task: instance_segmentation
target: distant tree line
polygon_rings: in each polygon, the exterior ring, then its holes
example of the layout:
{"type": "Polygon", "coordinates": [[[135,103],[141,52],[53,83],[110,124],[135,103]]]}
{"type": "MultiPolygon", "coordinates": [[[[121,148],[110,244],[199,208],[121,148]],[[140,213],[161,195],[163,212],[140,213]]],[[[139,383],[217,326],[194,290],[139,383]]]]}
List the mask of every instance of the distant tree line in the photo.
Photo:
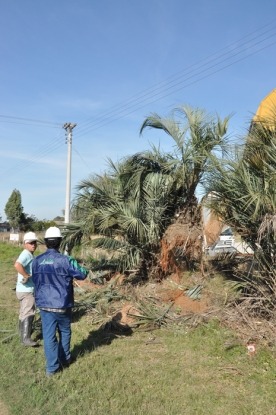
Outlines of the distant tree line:
{"type": "MultiPolygon", "coordinates": [[[[13,229],[19,229],[22,231],[43,231],[51,226],[55,226],[57,221],[62,221],[65,219],[59,215],[52,220],[45,219],[41,220],[37,219],[34,214],[28,215],[30,214],[24,212],[24,209],[22,205],[22,200],[20,190],[14,189],[5,206],[5,212],[8,222],[13,229]]],[[[0,220],[2,219],[0,215],[0,220]]]]}

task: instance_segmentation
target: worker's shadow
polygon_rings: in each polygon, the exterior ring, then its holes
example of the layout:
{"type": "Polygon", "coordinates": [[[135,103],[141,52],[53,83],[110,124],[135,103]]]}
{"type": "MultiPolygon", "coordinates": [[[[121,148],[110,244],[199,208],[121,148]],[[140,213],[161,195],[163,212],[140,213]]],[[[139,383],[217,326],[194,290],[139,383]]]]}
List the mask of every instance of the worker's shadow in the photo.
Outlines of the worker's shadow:
{"type": "Polygon", "coordinates": [[[113,318],[98,329],[90,332],[87,338],[83,340],[80,344],[75,345],[71,351],[71,354],[74,360],[79,356],[87,352],[91,352],[101,346],[111,344],[116,338],[128,336],[132,335],[133,331],[128,325],[122,324],[120,322],[122,315],[119,311],[113,318]]]}

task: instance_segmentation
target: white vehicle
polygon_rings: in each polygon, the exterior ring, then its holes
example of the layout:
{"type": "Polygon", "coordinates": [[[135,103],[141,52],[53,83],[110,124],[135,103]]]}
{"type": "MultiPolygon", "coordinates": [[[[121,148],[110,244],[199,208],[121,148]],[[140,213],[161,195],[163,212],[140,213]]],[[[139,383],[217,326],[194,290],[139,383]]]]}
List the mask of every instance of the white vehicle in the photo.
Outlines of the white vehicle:
{"type": "Polygon", "coordinates": [[[211,246],[205,249],[205,253],[212,256],[224,253],[229,253],[236,252],[235,246],[235,239],[232,231],[230,227],[226,226],[225,226],[219,236],[217,241],[211,246]]]}

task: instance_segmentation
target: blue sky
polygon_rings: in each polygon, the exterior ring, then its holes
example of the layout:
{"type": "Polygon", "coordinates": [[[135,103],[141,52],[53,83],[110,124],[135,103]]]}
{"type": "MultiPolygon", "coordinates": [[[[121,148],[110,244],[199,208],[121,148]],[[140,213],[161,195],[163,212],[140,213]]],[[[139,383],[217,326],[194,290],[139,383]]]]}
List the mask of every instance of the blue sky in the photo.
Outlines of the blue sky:
{"type": "Polygon", "coordinates": [[[0,3],[0,75],[0,135],[1,139],[0,154],[0,215],[5,219],[4,207],[14,188],[21,192],[24,213],[35,215],[38,219],[51,219],[62,214],[65,204],[67,150],[63,125],[67,122],[78,123],[73,132],[72,171],[72,199],[77,184],[92,173],[102,173],[106,168],[106,158],[116,161],[125,156],[149,148],[150,143],[159,144],[165,150],[171,150],[173,143],[164,133],[148,130],[140,138],[139,129],[145,117],[153,112],[166,116],[173,108],[183,104],[204,108],[209,112],[216,112],[222,117],[234,112],[228,132],[234,137],[244,133],[250,119],[263,98],[275,88],[276,40],[276,2],[272,0],[255,1],[247,0],[195,0],[191,2],[179,0],[59,0],[37,1],[5,0],[0,3]],[[48,121],[43,123],[25,119],[48,121]]]}

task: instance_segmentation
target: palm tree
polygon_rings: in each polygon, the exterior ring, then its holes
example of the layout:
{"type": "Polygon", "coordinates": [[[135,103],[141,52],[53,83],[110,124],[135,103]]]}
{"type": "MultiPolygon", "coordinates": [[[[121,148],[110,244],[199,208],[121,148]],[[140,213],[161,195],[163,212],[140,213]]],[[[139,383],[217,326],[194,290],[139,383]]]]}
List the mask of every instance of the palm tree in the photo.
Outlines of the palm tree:
{"type": "MultiPolygon", "coordinates": [[[[194,261],[201,261],[203,239],[201,223],[201,211],[196,196],[196,191],[209,167],[211,155],[218,149],[226,150],[226,133],[230,115],[223,120],[218,116],[214,116],[201,109],[182,106],[173,110],[169,117],[163,118],[156,114],[147,117],[142,125],[140,132],[142,134],[146,128],[153,128],[162,130],[174,140],[174,152],[168,155],[156,169],[169,177],[171,181],[170,207],[172,216],[178,217],[166,230],[161,241],[162,250],[160,262],[163,272],[176,271],[193,266],[194,261]]],[[[150,160],[154,161],[157,152],[155,148],[152,154],[147,153],[133,157],[138,164],[150,160]]]]}
{"type": "Polygon", "coordinates": [[[257,264],[262,278],[262,282],[271,293],[275,291],[276,274],[275,270],[276,258],[276,243],[275,238],[276,222],[276,116],[268,120],[260,119],[250,127],[245,143],[242,147],[236,147],[231,157],[225,160],[213,159],[214,167],[210,172],[205,183],[206,193],[212,193],[216,196],[210,201],[209,205],[222,220],[237,231],[254,252],[253,261],[257,264]]]}
{"type": "MultiPolygon", "coordinates": [[[[147,118],[141,128],[141,134],[147,127],[162,129],[172,137],[175,143],[175,147],[171,153],[165,153],[153,146],[150,150],[125,158],[116,164],[109,160],[109,168],[105,175],[96,175],[81,182],[78,186],[78,192],[74,207],[75,217],[78,223],[66,227],[66,237],[63,242],[70,248],[76,243],[93,243],[94,247],[103,248],[111,253],[108,263],[115,266],[122,271],[139,266],[146,273],[153,262],[160,248],[160,241],[164,249],[164,235],[172,225],[175,215],[186,206],[186,213],[181,215],[177,221],[178,226],[187,214],[188,209],[192,209],[192,220],[195,220],[195,193],[197,186],[201,181],[208,166],[210,153],[219,146],[223,147],[225,143],[223,138],[226,133],[228,118],[222,121],[207,114],[202,110],[181,107],[175,110],[170,118],[164,120],[155,114],[147,118]],[[95,234],[100,236],[92,241],[90,235],[95,234]]],[[[161,269],[166,272],[166,264],[161,256],[161,269]]],[[[180,251],[185,243],[185,233],[179,246],[180,251]]],[[[201,253],[201,241],[198,249],[201,253]]],[[[190,241],[193,236],[190,231],[190,241]]],[[[190,244],[186,243],[188,249],[190,244]]]]}
{"type": "Polygon", "coordinates": [[[183,203],[187,203],[194,198],[196,189],[208,167],[209,159],[212,152],[219,148],[226,149],[226,134],[230,115],[223,120],[218,116],[215,117],[204,110],[187,106],[184,106],[174,109],[169,117],[163,118],[156,114],[147,117],[141,127],[140,134],[147,128],[161,129],[175,141],[174,152],[164,167],[174,174],[181,184],[181,196],[183,199],[183,203]]]}
{"type": "Polygon", "coordinates": [[[109,159],[109,171],[102,176],[96,175],[78,184],[78,192],[74,207],[75,223],[64,226],[64,234],[63,245],[70,249],[77,244],[89,244],[102,249],[110,253],[109,260],[103,265],[122,271],[134,268],[140,263],[140,268],[145,259],[156,249],[166,221],[166,196],[168,185],[162,176],[156,176],[150,181],[145,180],[141,190],[135,186],[128,157],[115,164],[109,159]],[[99,235],[95,239],[91,240],[93,234],[99,235]]]}

